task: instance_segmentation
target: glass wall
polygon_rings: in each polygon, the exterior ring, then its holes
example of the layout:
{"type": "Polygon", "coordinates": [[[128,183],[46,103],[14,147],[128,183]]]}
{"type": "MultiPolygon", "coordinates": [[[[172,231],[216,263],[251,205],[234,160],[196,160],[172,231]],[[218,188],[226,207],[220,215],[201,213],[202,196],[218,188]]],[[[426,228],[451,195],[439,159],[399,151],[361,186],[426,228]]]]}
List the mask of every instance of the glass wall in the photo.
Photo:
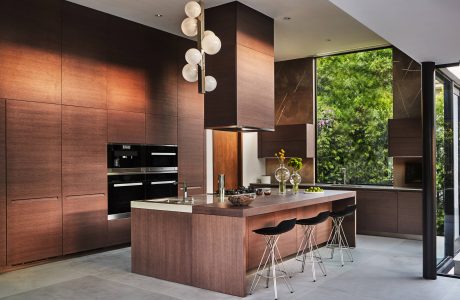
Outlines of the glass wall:
{"type": "Polygon", "coordinates": [[[392,119],[393,109],[392,74],[392,48],[376,50],[324,57],[316,59],[317,93],[317,164],[316,181],[322,183],[341,183],[345,182],[353,184],[369,184],[392,185],[392,161],[388,156],[388,148],[387,133],[388,119],[392,119]]]}

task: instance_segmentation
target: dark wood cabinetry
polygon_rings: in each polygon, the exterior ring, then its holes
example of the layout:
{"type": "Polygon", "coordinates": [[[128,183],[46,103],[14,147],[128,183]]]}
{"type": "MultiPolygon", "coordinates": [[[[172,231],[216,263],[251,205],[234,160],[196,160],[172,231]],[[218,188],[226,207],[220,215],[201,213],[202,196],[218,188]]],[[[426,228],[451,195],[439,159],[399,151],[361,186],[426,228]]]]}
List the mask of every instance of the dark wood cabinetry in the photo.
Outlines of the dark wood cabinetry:
{"type": "Polygon", "coordinates": [[[108,246],[130,243],[131,241],[131,218],[125,218],[121,219],[108,220],[108,246]]]}
{"type": "Polygon", "coordinates": [[[107,50],[105,42],[107,31],[107,15],[69,2],[63,2],[62,39],[62,103],[70,105],[103,108],[107,108],[107,66],[106,62],[107,54],[107,50]]]}
{"type": "Polygon", "coordinates": [[[422,127],[420,119],[390,119],[388,123],[389,152],[389,156],[394,157],[422,157],[422,127]]]}
{"type": "Polygon", "coordinates": [[[178,155],[179,181],[185,181],[191,187],[204,187],[204,178],[205,166],[204,161],[205,157],[204,153],[205,141],[204,123],[203,119],[179,118],[178,123],[178,139],[179,143],[178,150],[178,155]]]}
{"type": "Polygon", "coordinates": [[[7,100],[6,124],[7,128],[7,195],[8,201],[26,199],[61,197],[61,105],[36,103],[21,101],[7,100]]]}
{"type": "Polygon", "coordinates": [[[423,222],[422,209],[423,202],[422,201],[422,193],[418,192],[398,192],[398,233],[408,234],[421,235],[423,234],[422,229],[423,222]]]}
{"type": "Polygon", "coordinates": [[[87,250],[99,248],[106,246],[108,237],[107,206],[107,198],[105,193],[98,194],[77,196],[72,196],[64,197],[63,206],[63,255],[87,250]]]}
{"type": "Polygon", "coordinates": [[[177,126],[178,122],[177,117],[173,116],[165,115],[154,115],[146,114],[146,144],[171,145],[178,145],[178,130],[177,126]]]}
{"type": "Polygon", "coordinates": [[[397,215],[398,205],[397,195],[395,192],[377,191],[357,191],[357,226],[358,232],[365,233],[365,232],[372,233],[379,232],[394,233],[398,233],[397,223],[398,213],[397,215]]]}
{"type": "Polygon", "coordinates": [[[136,113],[130,112],[116,111],[108,110],[108,142],[113,143],[145,143],[146,136],[145,133],[145,113],[136,113]]]}
{"type": "Polygon", "coordinates": [[[67,106],[62,106],[62,183],[64,196],[72,196],[90,194],[107,194],[107,111],[99,109],[86,108],[67,106]]]}
{"type": "Polygon", "coordinates": [[[61,103],[61,0],[38,1],[32,0],[5,0],[0,2],[0,58],[2,71],[0,73],[0,98],[25,100],[41,102],[56,103],[61,103]]]}
{"type": "Polygon", "coordinates": [[[57,197],[51,197],[47,198],[39,198],[28,200],[8,200],[8,215],[7,220],[8,224],[7,235],[7,261],[8,265],[12,265],[24,263],[62,255],[62,205],[61,198],[57,197]]]}
{"type": "Polygon", "coordinates": [[[258,157],[274,157],[274,154],[278,152],[281,146],[290,157],[313,158],[315,157],[315,127],[311,124],[297,124],[295,125],[282,125],[276,126],[274,132],[259,132],[258,137],[258,157]]]}
{"type": "Polygon", "coordinates": [[[6,202],[6,161],[5,138],[5,100],[0,99],[0,271],[6,264],[6,202]]]}

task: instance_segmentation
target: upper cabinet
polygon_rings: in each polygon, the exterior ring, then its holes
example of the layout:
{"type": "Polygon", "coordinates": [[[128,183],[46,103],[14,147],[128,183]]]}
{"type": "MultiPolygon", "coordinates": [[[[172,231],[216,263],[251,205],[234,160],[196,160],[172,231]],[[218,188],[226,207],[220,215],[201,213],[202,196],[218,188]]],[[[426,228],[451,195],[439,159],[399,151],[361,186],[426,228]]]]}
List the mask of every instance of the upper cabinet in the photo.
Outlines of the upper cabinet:
{"type": "Polygon", "coordinates": [[[61,105],[8,100],[6,105],[7,147],[7,195],[8,201],[28,199],[61,197],[61,105]]]}
{"type": "Polygon", "coordinates": [[[34,0],[2,0],[0,4],[0,59],[2,71],[0,73],[0,98],[26,100],[38,102],[61,103],[61,0],[38,1],[34,0]]]}
{"type": "Polygon", "coordinates": [[[147,55],[152,55],[152,53],[147,53],[148,31],[146,27],[136,23],[127,21],[116,17],[108,16],[108,26],[107,45],[108,49],[107,74],[107,104],[109,109],[131,112],[145,112],[146,80],[147,74],[145,62],[147,55]]]}
{"type": "Polygon", "coordinates": [[[106,64],[107,52],[106,40],[107,30],[107,15],[103,13],[93,10],[68,2],[63,2],[62,45],[62,104],[99,108],[107,108],[107,68],[106,64]]]}
{"type": "Polygon", "coordinates": [[[311,158],[315,158],[315,127],[311,124],[298,124],[294,125],[277,125],[274,132],[259,132],[258,137],[258,157],[262,158],[265,157],[274,157],[274,154],[278,152],[281,148],[284,149],[289,157],[311,158]]]}
{"type": "Polygon", "coordinates": [[[415,118],[417,119],[390,119],[388,123],[388,131],[389,153],[390,157],[422,157],[422,128],[421,119],[415,118]]]}

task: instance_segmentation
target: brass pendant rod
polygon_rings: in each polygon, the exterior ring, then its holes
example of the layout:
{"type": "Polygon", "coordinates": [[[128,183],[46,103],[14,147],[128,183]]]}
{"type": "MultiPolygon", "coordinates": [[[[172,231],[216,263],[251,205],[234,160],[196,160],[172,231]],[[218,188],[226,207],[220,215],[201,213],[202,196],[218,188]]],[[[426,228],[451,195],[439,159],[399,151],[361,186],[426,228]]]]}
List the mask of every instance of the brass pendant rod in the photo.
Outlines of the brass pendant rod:
{"type": "Polygon", "coordinates": [[[201,62],[198,66],[198,92],[202,94],[205,94],[205,54],[203,50],[202,49],[202,40],[204,36],[205,16],[204,1],[200,0],[199,3],[201,7],[201,13],[199,17],[197,18],[198,20],[197,46],[198,50],[200,50],[202,58],[201,62]]]}

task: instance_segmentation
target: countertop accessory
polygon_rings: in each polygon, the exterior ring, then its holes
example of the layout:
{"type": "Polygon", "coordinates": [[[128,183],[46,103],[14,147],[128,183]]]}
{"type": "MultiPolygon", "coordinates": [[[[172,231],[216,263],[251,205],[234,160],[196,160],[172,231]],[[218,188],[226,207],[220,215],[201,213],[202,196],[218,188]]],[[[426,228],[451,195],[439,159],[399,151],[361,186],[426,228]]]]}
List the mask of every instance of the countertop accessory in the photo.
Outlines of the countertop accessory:
{"type": "Polygon", "coordinates": [[[271,189],[265,189],[264,191],[264,195],[267,196],[271,195],[271,189]]]}
{"type": "Polygon", "coordinates": [[[233,195],[228,197],[229,202],[234,206],[246,206],[250,205],[255,199],[257,197],[253,194],[246,194],[242,195],[233,195]]]}
{"type": "Polygon", "coordinates": [[[303,167],[302,158],[297,158],[293,157],[292,159],[291,157],[287,165],[293,168],[292,176],[291,174],[290,178],[290,182],[293,186],[292,190],[294,194],[297,194],[299,190],[299,185],[301,182],[301,177],[299,173],[300,171],[303,167]]]}
{"type": "Polygon", "coordinates": [[[257,190],[256,188],[256,195],[259,195],[257,196],[263,195],[263,189],[262,188],[258,188],[257,190]]]}
{"type": "Polygon", "coordinates": [[[279,194],[281,195],[285,195],[286,193],[286,183],[288,179],[289,181],[290,175],[290,170],[286,168],[284,164],[285,156],[285,151],[286,150],[282,149],[277,153],[274,155],[278,158],[280,165],[275,171],[275,177],[276,179],[279,183],[279,194]]]}

